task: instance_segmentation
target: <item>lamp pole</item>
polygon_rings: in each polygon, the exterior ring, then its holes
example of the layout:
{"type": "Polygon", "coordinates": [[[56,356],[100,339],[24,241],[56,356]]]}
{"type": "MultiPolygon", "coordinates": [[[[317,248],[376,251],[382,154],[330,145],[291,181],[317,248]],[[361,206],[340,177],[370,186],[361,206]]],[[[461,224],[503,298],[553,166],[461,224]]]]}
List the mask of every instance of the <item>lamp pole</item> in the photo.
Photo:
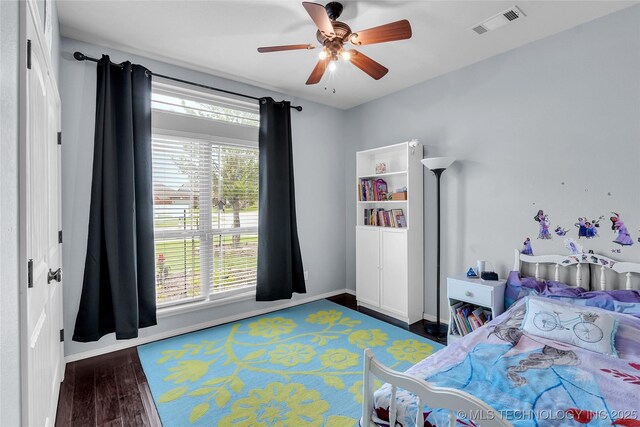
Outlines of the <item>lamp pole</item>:
{"type": "Polygon", "coordinates": [[[441,187],[441,174],[456,160],[452,157],[433,157],[420,160],[424,166],[433,172],[436,178],[437,217],[437,266],[436,289],[436,322],[426,322],[425,328],[425,332],[436,338],[439,341],[443,341],[446,337],[447,331],[446,325],[441,323],[440,316],[440,298],[441,260],[441,197],[440,193],[441,187]]]}
{"type": "Polygon", "coordinates": [[[429,334],[439,339],[439,340],[445,337],[446,333],[441,323],[440,310],[440,300],[441,260],[441,198],[440,194],[441,180],[441,175],[447,168],[438,168],[432,170],[436,178],[437,219],[437,254],[436,269],[437,273],[436,280],[436,322],[429,322],[425,327],[425,331],[429,334]]]}

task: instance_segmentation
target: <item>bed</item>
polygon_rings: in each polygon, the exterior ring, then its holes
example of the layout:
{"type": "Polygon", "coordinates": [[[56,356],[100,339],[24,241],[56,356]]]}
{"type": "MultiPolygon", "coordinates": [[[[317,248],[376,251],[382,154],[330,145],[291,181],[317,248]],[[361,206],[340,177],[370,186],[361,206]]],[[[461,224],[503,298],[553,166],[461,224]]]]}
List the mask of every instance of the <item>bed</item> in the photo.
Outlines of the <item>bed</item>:
{"type": "Polygon", "coordinates": [[[415,365],[404,373],[396,372],[380,364],[369,351],[365,350],[363,405],[363,425],[426,426],[510,426],[605,425],[640,426],[640,292],[634,290],[639,284],[640,263],[620,262],[596,254],[529,256],[515,251],[513,284],[521,287],[513,304],[506,312],[479,329],[415,365]],[[562,342],[554,334],[570,334],[574,342],[562,342]],[[611,350],[605,355],[590,348],[596,346],[606,349],[607,338],[611,350]],[[517,283],[518,273],[532,272],[532,276],[517,283]],[[373,386],[375,377],[387,383],[377,390],[373,386]],[[546,308],[529,316],[536,304],[546,308]],[[579,313],[575,318],[565,317],[564,312],[579,313]],[[531,332],[532,325],[542,329],[531,332]],[[588,290],[594,284],[595,291],[588,290]]]}

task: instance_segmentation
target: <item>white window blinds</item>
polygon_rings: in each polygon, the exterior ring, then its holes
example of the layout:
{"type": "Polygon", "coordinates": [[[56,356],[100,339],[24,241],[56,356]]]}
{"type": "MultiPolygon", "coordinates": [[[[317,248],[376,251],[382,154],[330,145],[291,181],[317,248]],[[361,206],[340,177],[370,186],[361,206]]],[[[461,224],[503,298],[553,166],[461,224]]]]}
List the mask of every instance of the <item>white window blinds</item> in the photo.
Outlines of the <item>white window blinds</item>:
{"type": "MultiPolygon", "coordinates": [[[[258,221],[258,150],[254,144],[219,142],[214,135],[200,137],[166,136],[155,129],[152,143],[153,165],[157,301],[159,306],[227,296],[255,288],[257,263],[258,221]]],[[[218,116],[200,118],[204,120],[220,120],[218,116]]],[[[209,108],[201,103],[200,108],[209,108]]]]}

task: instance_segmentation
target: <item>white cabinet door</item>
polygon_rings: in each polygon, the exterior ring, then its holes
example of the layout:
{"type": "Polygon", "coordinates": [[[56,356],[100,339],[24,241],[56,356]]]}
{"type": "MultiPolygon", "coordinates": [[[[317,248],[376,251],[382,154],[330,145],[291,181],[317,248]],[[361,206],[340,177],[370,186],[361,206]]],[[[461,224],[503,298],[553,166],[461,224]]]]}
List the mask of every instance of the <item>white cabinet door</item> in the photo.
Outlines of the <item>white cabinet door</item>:
{"type": "Polygon", "coordinates": [[[407,249],[407,234],[406,230],[400,230],[380,229],[381,262],[381,302],[380,307],[385,310],[406,317],[408,316],[408,272],[407,249]]]}
{"type": "Polygon", "coordinates": [[[376,307],[380,306],[379,270],[380,264],[380,247],[379,230],[375,228],[357,227],[356,232],[356,297],[358,302],[362,302],[376,307]]]}

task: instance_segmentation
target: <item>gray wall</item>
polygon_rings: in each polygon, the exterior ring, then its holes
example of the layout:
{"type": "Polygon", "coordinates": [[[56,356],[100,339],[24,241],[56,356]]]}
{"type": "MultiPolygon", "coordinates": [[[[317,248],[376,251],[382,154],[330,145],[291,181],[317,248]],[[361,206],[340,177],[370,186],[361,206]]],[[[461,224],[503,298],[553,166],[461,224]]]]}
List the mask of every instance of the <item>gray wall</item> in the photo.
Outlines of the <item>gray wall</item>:
{"type": "Polygon", "coordinates": [[[18,223],[18,73],[19,8],[17,1],[0,1],[0,191],[0,219],[2,243],[0,247],[0,329],[0,404],[0,419],[8,425],[18,425],[20,418],[20,341],[19,306],[18,223]]]}
{"type": "MultiPolygon", "coordinates": [[[[640,5],[630,8],[352,109],[347,114],[349,145],[346,150],[346,226],[347,284],[352,290],[355,285],[353,181],[356,151],[417,138],[424,144],[426,156],[454,156],[459,160],[443,174],[442,189],[443,235],[442,242],[443,264],[442,277],[464,272],[479,259],[490,260],[502,276],[512,267],[512,248],[521,248],[524,237],[531,237],[535,253],[567,253],[560,236],[548,241],[537,240],[538,224],[532,219],[539,208],[548,213],[553,229],[559,224],[571,230],[570,237],[578,238],[574,225],[579,216],[594,218],[604,214],[599,238],[579,241],[584,247],[623,260],[637,260],[640,253],[640,193],[637,188],[640,148],[640,5]],[[610,252],[620,247],[612,243],[610,211],[619,212],[635,241],[634,246],[622,248],[620,254],[610,252]]],[[[425,313],[435,314],[435,177],[425,171],[425,313]]]]}
{"type": "MultiPolygon", "coordinates": [[[[0,223],[1,227],[0,264],[0,349],[0,419],[3,425],[19,425],[21,413],[20,398],[20,333],[19,292],[21,284],[19,278],[20,262],[18,258],[19,240],[18,232],[19,226],[19,155],[19,95],[20,33],[20,8],[25,5],[13,0],[0,1],[0,202],[0,223]]],[[[51,59],[56,75],[59,55],[59,45],[60,39],[57,18],[57,5],[53,0],[53,18],[51,59]]]]}
{"type": "MultiPolygon", "coordinates": [[[[110,54],[113,61],[119,62],[127,59],[146,66],[153,71],[257,96],[272,96],[277,100],[290,98],[285,95],[272,93],[258,88],[101,47],[62,38],[61,83],[63,144],[62,149],[62,215],[65,240],[63,246],[65,328],[71,337],[80,298],[86,249],[93,146],[96,63],[78,63],[71,56],[74,51],[79,50],[88,55],[99,58],[102,53],[110,54]]],[[[344,140],[340,137],[344,121],[340,110],[293,98],[292,103],[304,105],[303,112],[292,111],[292,124],[298,222],[298,227],[305,270],[309,271],[308,295],[316,295],[345,288],[344,203],[344,140]],[[327,129],[327,125],[331,126],[331,133],[327,129]]],[[[159,319],[158,325],[141,331],[142,337],[172,330],[266,307],[274,304],[246,301],[239,303],[159,319]]],[[[98,349],[116,342],[112,334],[95,343],[85,344],[69,341],[64,344],[67,355],[98,349]]]]}

